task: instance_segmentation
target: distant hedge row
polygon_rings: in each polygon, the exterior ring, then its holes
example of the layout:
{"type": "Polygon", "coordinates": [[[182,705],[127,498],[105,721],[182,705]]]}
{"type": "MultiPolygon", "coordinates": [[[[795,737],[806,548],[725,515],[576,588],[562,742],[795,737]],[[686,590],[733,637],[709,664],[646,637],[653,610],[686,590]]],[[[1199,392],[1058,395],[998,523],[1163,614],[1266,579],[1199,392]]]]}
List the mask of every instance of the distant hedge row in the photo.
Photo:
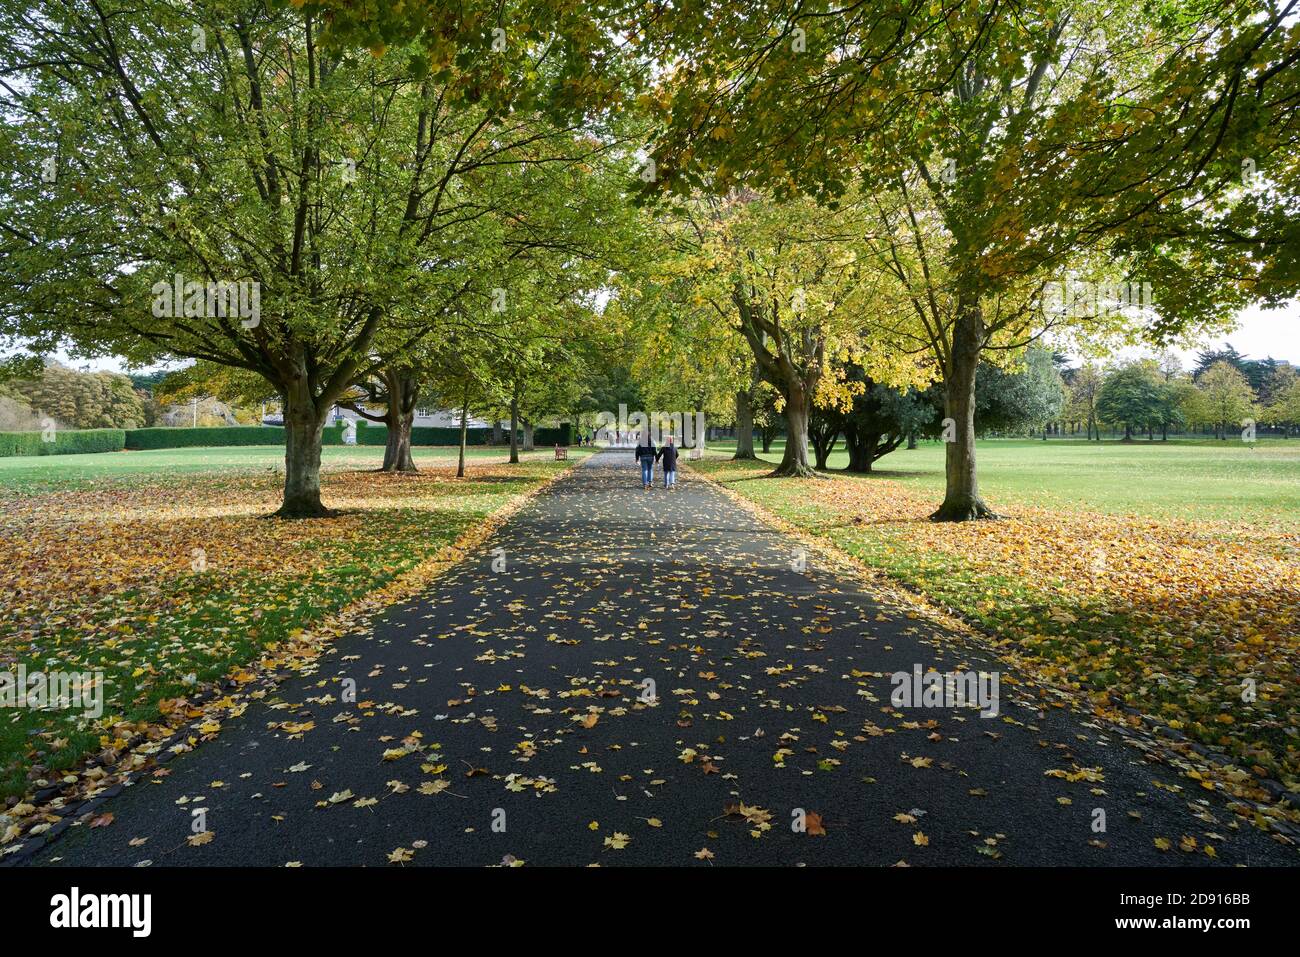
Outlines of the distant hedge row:
{"type": "Polygon", "coordinates": [[[45,432],[0,432],[0,457],[106,452],[122,450],[125,446],[127,431],[120,429],[95,429],[91,430],[54,430],[53,441],[44,441],[45,432]]]}
{"type": "MultiPolygon", "coordinates": [[[[412,427],[412,446],[459,446],[460,429],[456,427],[412,427]]],[[[566,423],[557,428],[537,428],[534,432],[534,445],[541,446],[571,444],[571,426],[566,423]]],[[[357,430],[357,443],[361,445],[385,445],[387,441],[387,427],[382,424],[366,423],[357,430]]],[[[466,445],[489,445],[491,440],[491,429],[479,428],[467,430],[466,445]]]]}
{"type": "MultiPolygon", "coordinates": [[[[42,432],[0,432],[0,457],[135,450],[150,450],[175,448],[285,445],[285,430],[281,427],[255,426],[222,427],[71,430],[55,430],[53,443],[42,441],[42,432]]],[[[452,427],[414,427],[412,431],[412,445],[417,446],[454,446],[459,444],[460,429],[452,427]]],[[[565,424],[558,428],[537,428],[534,433],[534,444],[540,446],[571,444],[571,426],[565,424]]],[[[359,445],[386,445],[387,429],[381,424],[361,423],[356,431],[359,445]]],[[[323,432],[323,445],[343,445],[343,426],[329,426],[323,432]]],[[[468,429],[466,441],[470,445],[487,445],[491,439],[491,430],[468,429]]]]}
{"type": "MultiPolygon", "coordinates": [[[[147,450],[194,447],[217,447],[285,445],[285,431],[283,427],[258,426],[219,426],[215,427],[148,428],[126,431],[125,448],[132,450],[147,450]]],[[[342,426],[331,426],[323,431],[323,445],[342,445],[342,426]]]]}
{"type": "MultiPolygon", "coordinates": [[[[460,437],[460,428],[448,427],[412,427],[411,441],[413,446],[459,445],[460,437]]],[[[385,445],[387,441],[387,426],[382,424],[365,423],[357,428],[357,445],[385,445]]],[[[491,434],[488,429],[467,429],[466,445],[483,445],[488,444],[491,434]]]]}

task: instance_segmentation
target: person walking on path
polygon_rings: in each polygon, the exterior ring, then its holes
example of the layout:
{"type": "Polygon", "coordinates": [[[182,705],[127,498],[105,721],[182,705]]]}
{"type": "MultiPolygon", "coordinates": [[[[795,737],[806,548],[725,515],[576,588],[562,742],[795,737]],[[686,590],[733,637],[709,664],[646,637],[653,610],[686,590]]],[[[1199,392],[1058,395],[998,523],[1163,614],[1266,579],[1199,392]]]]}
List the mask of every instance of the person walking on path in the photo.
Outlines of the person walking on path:
{"type": "Polygon", "coordinates": [[[634,455],[640,464],[643,490],[649,490],[653,484],[653,474],[655,462],[659,454],[647,429],[639,433],[638,442],[634,455]]]}
{"type": "Polygon", "coordinates": [[[658,453],[658,457],[662,459],[662,466],[664,478],[664,487],[666,491],[675,488],[677,464],[677,449],[674,444],[674,438],[670,435],[665,440],[665,444],[658,453]]]}

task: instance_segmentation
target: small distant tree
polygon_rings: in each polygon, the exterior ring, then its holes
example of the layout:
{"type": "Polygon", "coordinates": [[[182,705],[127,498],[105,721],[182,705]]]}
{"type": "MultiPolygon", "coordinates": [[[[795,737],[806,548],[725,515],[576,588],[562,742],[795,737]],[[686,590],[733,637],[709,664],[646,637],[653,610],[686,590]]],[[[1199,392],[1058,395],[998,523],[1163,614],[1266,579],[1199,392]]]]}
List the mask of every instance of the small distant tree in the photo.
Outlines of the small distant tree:
{"type": "Polygon", "coordinates": [[[1283,427],[1283,436],[1287,435],[1290,429],[1300,427],[1300,378],[1292,368],[1288,367],[1289,374],[1288,381],[1275,381],[1273,385],[1272,402],[1263,410],[1262,417],[1266,422],[1283,427]]]}
{"type": "Polygon", "coordinates": [[[1042,429],[1047,423],[1058,419],[1065,404],[1065,394],[1062,380],[1054,365],[1051,353],[1043,348],[1031,347],[1025,351],[1023,365],[1009,370],[1000,368],[989,363],[981,363],[977,370],[975,391],[976,403],[976,424],[979,431],[1026,432],[1042,429]]]}
{"type": "Polygon", "coordinates": [[[1135,362],[1119,367],[1107,377],[1099,392],[1096,405],[1097,413],[1103,421],[1124,426],[1124,441],[1132,441],[1134,430],[1147,431],[1150,436],[1160,420],[1162,381],[1150,362],[1135,362]]]}
{"type": "Polygon", "coordinates": [[[1105,378],[1103,370],[1094,362],[1085,362],[1079,369],[1073,370],[1069,377],[1068,396],[1066,415],[1072,422],[1084,424],[1086,432],[1086,439],[1090,441],[1095,437],[1099,442],[1101,437],[1097,419],[1096,403],[1105,378]]]}
{"type": "Polygon", "coordinates": [[[1197,382],[1204,422],[1214,427],[1216,438],[1225,439],[1227,430],[1236,428],[1239,423],[1255,415],[1254,396],[1246,376],[1228,361],[1217,361],[1202,373],[1197,382]]]}
{"type": "Polygon", "coordinates": [[[1196,387],[1190,375],[1183,373],[1162,383],[1160,389],[1160,424],[1162,432],[1162,440],[1167,440],[1170,429],[1182,430],[1189,424],[1187,409],[1195,404],[1196,387]]]}

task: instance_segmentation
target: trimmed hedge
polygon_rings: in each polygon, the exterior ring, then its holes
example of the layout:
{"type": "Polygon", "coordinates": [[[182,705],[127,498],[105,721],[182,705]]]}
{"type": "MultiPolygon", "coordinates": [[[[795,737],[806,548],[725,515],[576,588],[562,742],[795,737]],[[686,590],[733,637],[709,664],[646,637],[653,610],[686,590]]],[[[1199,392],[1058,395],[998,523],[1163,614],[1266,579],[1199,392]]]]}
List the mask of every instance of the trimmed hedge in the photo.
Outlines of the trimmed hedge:
{"type": "MultiPolygon", "coordinates": [[[[455,427],[412,427],[411,441],[413,446],[458,446],[460,439],[460,429],[455,427]]],[[[387,425],[366,422],[357,428],[357,444],[382,446],[387,444],[387,425]]],[[[487,429],[467,429],[466,445],[484,445],[489,443],[491,432],[487,429]]]]}
{"type": "Polygon", "coordinates": [[[572,444],[572,423],[563,423],[559,428],[535,428],[534,433],[534,446],[556,445],[567,446],[572,444]]]}
{"type": "MultiPolygon", "coordinates": [[[[131,430],[126,433],[126,449],[143,450],[197,447],[216,447],[285,445],[285,431],[283,427],[263,426],[216,426],[218,427],[175,428],[171,427],[131,430]]],[[[324,429],[323,445],[342,445],[342,427],[331,426],[324,429]]]]}
{"type": "Polygon", "coordinates": [[[0,432],[0,457],[89,453],[120,451],[125,447],[126,431],[121,429],[96,429],[92,430],[55,430],[53,443],[42,441],[43,432],[0,432]]]}
{"type": "MultiPolygon", "coordinates": [[[[460,441],[460,429],[456,427],[412,427],[411,446],[458,446],[460,441]]],[[[571,426],[566,423],[558,428],[535,428],[534,433],[534,446],[571,445],[571,426]]],[[[358,426],[356,442],[360,445],[387,445],[387,425],[366,422],[358,426]]],[[[467,430],[466,444],[470,446],[491,444],[492,430],[487,428],[472,428],[467,430]]],[[[503,433],[507,443],[509,433],[503,433]]]]}

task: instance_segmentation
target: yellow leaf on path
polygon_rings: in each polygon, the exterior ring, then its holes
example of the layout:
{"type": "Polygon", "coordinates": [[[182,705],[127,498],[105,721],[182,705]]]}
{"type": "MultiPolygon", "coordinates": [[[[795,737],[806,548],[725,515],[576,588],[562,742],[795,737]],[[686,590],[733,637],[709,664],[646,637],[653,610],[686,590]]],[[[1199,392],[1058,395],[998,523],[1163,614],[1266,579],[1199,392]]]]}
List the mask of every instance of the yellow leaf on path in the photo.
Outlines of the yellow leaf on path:
{"type": "Polygon", "coordinates": [[[191,846],[201,846],[212,842],[215,837],[215,831],[205,831],[198,834],[193,835],[187,839],[187,843],[191,846]]]}
{"type": "Polygon", "coordinates": [[[928,846],[930,842],[928,837],[922,832],[918,831],[913,836],[913,841],[916,846],[928,846]]]}

